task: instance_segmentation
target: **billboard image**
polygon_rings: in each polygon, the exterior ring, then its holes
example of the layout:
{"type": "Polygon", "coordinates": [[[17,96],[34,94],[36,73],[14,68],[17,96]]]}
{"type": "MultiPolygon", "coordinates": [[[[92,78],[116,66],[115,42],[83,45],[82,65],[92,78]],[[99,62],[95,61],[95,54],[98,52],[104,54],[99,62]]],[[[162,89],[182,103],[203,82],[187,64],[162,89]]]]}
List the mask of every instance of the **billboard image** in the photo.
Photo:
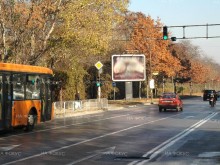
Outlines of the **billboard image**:
{"type": "Polygon", "coordinates": [[[112,58],[112,80],[115,81],[144,81],[146,77],[145,59],[145,55],[142,54],[138,55],[124,54],[126,55],[113,55],[112,58]]]}

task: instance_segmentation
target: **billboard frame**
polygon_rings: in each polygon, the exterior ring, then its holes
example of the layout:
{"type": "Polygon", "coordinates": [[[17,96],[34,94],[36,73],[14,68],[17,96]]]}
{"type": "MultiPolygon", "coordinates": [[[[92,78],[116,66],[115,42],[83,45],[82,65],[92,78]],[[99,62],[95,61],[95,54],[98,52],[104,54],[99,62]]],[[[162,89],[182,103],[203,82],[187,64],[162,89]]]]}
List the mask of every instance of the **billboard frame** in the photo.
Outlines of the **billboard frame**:
{"type": "Polygon", "coordinates": [[[137,81],[145,81],[146,79],[146,58],[144,54],[123,54],[121,55],[112,55],[112,81],[119,82],[137,81]],[[126,69],[125,73],[118,74],[118,77],[122,76],[121,77],[123,78],[116,78],[117,77],[115,71],[114,73],[115,68],[114,68],[116,63],[116,59],[118,59],[119,58],[123,60],[128,60],[126,61],[126,66],[124,66],[126,69]],[[136,76],[138,77],[136,78],[134,78],[135,75],[135,72],[131,72],[127,71],[127,66],[129,66],[129,65],[130,63],[132,68],[136,68],[141,70],[142,71],[141,67],[143,67],[143,73],[137,72],[136,74],[140,74],[136,76]],[[134,61],[140,62],[138,63],[131,62],[133,63],[131,64],[132,63],[127,62],[130,59],[134,58],[137,59],[134,61]],[[134,76],[132,78],[127,76],[128,75],[132,75],[134,76]],[[140,63],[140,65],[138,68],[138,66],[140,63]]]}

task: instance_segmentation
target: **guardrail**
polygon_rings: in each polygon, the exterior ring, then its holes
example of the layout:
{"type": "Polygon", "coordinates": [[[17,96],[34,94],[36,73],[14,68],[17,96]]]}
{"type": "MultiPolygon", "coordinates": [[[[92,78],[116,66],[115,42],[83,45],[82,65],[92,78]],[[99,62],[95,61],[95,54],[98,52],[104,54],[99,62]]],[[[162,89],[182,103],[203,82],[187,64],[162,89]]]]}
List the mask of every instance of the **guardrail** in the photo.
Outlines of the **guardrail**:
{"type": "Polygon", "coordinates": [[[108,108],[108,99],[104,98],[100,98],[102,99],[91,99],[87,100],[71,101],[64,101],[54,102],[55,118],[66,117],[72,116],[77,112],[85,112],[97,110],[107,110],[108,108]]]}

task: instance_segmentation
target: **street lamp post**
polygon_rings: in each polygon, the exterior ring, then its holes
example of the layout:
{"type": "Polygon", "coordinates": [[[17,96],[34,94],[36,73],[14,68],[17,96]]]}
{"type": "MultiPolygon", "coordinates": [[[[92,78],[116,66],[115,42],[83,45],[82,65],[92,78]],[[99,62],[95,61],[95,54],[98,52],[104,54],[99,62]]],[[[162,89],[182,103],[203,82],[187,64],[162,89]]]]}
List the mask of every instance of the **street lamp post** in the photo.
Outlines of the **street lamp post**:
{"type": "Polygon", "coordinates": [[[192,96],[192,81],[190,81],[190,96],[192,96]]]}
{"type": "Polygon", "coordinates": [[[153,92],[154,84],[154,80],[152,78],[152,61],[151,57],[152,59],[151,54],[151,48],[149,44],[149,46],[150,50],[149,48],[150,62],[150,90],[151,100],[151,104],[153,104],[153,92]]]}
{"type": "MultiPolygon", "coordinates": [[[[155,82],[152,76],[154,75],[158,75],[158,72],[152,72],[152,56],[151,47],[151,43],[150,41],[148,45],[149,53],[149,62],[150,66],[149,67],[150,73],[149,80],[150,90],[151,100],[151,104],[153,104],[153,90],[155,87],[154,82],[155,84],[155,82]]],[[[147,92],[148,94],[148,91],[147,92]]]]}
{"type": "MultiPolygon", "coordinates": [[[[157,76],[159,73],[159,71],[154,71],[152,74],[155,76],[157,76]]],[[[155,93],[154,93],[156,97],[157,93],[157,90],[156,85],[154,85],[155,93]]]]}
{"type": "Polygon", "coordinates": [[[149,83],[151,91],[151,104],[153,104],[153,94],[152,90],[154,89],[154,79],[151,79],[149,83]]]}
{"type": "Polygon", "coordinates": [[[163,83],[162,81],[163,87],[162,91],[164,94],[165,88],[165,80],[163,75],[163,81],[162,79],[163,83]]]}
{"type": "Polygon", "coordinates": [[[217,81],[217,89],[219,89],[219,78],[217,81]]]}
{"type": "Polygon", "coordinates": [[[212,89],[215,89],[214,83],[214,79],[212,79],[212,89]]]}

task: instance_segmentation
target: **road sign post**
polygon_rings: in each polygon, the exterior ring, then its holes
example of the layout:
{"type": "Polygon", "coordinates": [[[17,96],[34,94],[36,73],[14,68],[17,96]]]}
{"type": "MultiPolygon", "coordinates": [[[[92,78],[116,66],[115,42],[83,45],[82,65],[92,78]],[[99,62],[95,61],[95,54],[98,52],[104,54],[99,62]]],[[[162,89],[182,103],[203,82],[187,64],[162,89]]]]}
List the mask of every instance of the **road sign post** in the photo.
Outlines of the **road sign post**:
{"type": "MultiPolygon", "coordinates": [[[[98,74],[99,80],[98,80],[100,84],[101,82],[101,80],[100,75],[102,71],[103,64],[99,61],[95,64],[95,66],[98,70],[98,74]]],[[[100,102],[101,96],[101,83],[98,87],[98,92],[97,90],[98,96],[98,98],[100,102]]]]}

